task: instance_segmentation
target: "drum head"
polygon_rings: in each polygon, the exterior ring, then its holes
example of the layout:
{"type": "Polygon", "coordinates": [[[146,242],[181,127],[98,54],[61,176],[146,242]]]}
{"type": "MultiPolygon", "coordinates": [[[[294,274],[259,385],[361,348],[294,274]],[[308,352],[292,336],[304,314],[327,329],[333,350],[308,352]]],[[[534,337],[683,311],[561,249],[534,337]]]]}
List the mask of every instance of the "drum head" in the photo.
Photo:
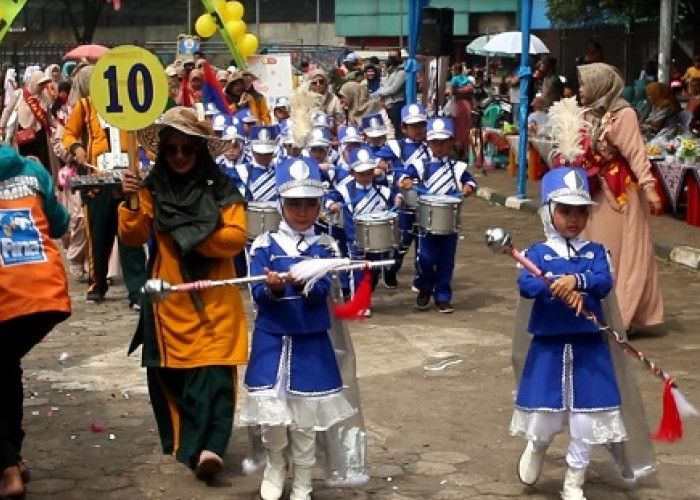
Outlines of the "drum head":
{"type": "Polygon", "coordinates": [[[430,205],[458,205],[462,203],[462,199],[455,196],[445,195],[423,195],[419,197],[419,203],[430,205]]]}
{"type": "Polygon", "coordinates": [[[277,212],[277,208],[278,204],[276,201],[250,201],[247,205],[247,209],[252,211],[263,212],[277,212]]]}
{"type": "Polygon", "coordinates": [[[393,212],[383,211],[381,212],[375,212],[356,216],[355,219],[358,221],[366,223],[378,223],[391,220],[396,218],[397,214],[393,212]]]}

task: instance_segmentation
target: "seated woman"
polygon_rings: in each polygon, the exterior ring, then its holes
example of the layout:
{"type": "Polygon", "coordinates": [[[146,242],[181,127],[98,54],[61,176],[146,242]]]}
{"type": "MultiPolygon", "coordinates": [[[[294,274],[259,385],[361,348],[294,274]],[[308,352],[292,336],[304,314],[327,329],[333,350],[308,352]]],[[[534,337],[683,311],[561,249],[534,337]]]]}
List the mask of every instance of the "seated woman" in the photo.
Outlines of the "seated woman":
{"type": "Polygon", "coordinates": [[[657,138],[661,138],[668,139],[677,134],[678,130],[678,117],[680,110],[680,106],[670,86],[667,84],[656,82],[652,82],[645,87],[645,91],[648,99],[651,105],[651,109],[648,116],[639,125],[646,142],[657,138]]]}

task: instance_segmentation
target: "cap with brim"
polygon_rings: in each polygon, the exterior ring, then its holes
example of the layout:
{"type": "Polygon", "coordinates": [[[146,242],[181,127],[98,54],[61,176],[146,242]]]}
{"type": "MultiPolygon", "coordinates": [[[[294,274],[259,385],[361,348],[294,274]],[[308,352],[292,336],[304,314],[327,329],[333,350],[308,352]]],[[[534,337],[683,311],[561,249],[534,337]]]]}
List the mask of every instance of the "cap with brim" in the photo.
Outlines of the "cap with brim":
{"type": "Polygon", "coordinates": [[[215,158],[222,154],[229,147],[229,142],[215,136],[213,128],[210,122],[205,120],[198,120],[196,112],[190,108],[181,106],[177,106],[168,110],[160,117],[158,121],[147,127],[138,131],[137,136],[140,143],[146,151],[157,157],[159,151],[160,133],[164,130],[169,127],[188,135],[200,138],[206,141],[207,148],[211,156],[215,158]]]}
{"type": "Polygon", "coordinates": [[[47,76],[45,76],[38,80],[37,85],[38,85],[52,81],[51,77],[47,76]]]}
{"type": "Polygon", "coordinates": [[[597,203],[592,200],[588,194],[568,194],[556,195],[556,193],[552,193],[550,196],[550,201],[560,204],[576,206],[593,205],[597,205],[597,203]]]}
{"type": "Polygon", "coordinates": [[[377,160],[369,149],[365,145],[359,149],[355,150],[350,153],[351,167],[352,171],[360,173],[376,169],[377,164],[377,160]]]}
{"type": "Polygon", "coordinates": [[[177,68],[171,65],[170,65],[165,68],[165,72],[166,76],[171,77],[177,76],[179,72],[177,68]]]}
{"type": "Polygon", "coordinates": [[[281,198],[319,198],[323,197],[325,193],[322,182],[318,165],[312,158],[290,158],[285,160],[276,167],[276,186],[281,198]]]}
{"type": "Polygon", "coordinates": [[[448,130],[443,130],[441,131],[436,131],[428,132],[427,137],[427,141],[436,140],[443,140],[453,138],[453,137],[452,133],[448,130]]]}
{"type": "Polygon", "coordinates": [[[270,154],[275,152],[277,146],[276,142],[251,142],[251,148],[254,153],[263,154],[270,154]]]}

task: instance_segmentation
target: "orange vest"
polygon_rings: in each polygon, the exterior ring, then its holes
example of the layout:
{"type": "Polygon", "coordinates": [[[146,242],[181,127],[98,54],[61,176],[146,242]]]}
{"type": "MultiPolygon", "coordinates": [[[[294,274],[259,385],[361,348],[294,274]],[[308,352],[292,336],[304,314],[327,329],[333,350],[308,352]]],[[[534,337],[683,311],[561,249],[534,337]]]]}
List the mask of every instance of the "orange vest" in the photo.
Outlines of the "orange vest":
{"type": "Polygon", "coordinates": [[[66,275],[60,253],[54,242],[49,236],[49,223],[44,213],[41,196],[32,184],[38,181],[35,177],[19,175],[0,182],[0,322],[32,313],[53,311],[70,312],[71,308],[66,275]]]}

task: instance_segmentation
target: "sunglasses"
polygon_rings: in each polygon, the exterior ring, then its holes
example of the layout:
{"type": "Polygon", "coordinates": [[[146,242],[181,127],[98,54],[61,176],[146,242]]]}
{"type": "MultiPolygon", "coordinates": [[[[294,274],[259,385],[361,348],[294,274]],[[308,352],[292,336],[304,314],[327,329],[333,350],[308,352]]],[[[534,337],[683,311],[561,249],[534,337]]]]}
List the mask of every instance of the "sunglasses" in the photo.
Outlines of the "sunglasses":
{"type": "Polygon", "coordinates": [[[163,150],[166,156],[173,157],[177,156],[179,151],[183,156],[192,156],[196,154],[198,150],[198,146],[193,144],[188,144],[180,145],[168,143],[163,146],[163,150]]]}
{"type": "Polygon", "coordinates": [[[314,81],[311,81],[311,85],[324,85],[326,84],[325,80],[318,80],[314,81]]]}

